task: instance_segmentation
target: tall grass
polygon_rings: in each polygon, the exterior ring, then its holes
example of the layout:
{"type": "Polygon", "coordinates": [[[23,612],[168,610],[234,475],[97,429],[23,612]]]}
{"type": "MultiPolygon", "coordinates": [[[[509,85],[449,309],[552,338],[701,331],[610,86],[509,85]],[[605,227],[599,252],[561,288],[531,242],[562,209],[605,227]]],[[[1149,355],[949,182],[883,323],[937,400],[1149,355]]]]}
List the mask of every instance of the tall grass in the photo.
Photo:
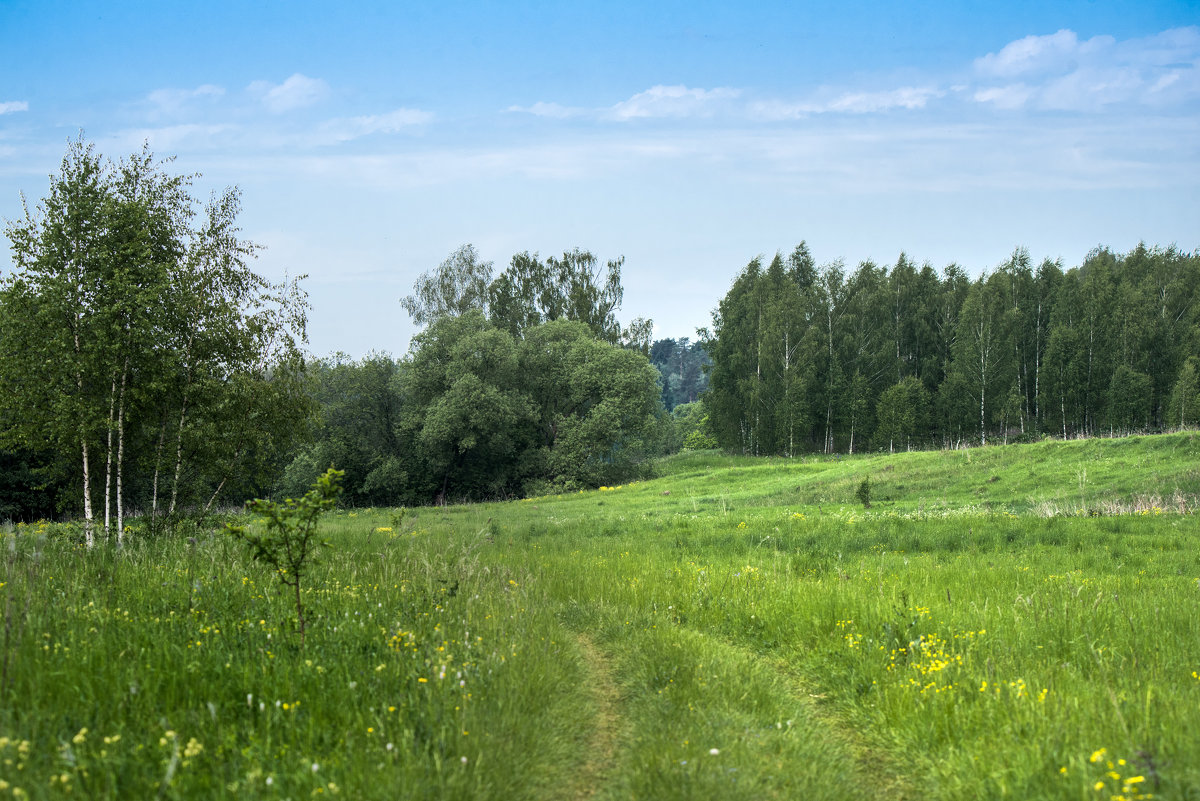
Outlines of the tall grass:
{"type": "Polygon", "coordinates": [[[415,517],[386,510],[342,511],[328,518],[321,535],[331,541],[304,594],[310,629],[302,647],[290,598],[229,538],[215,531],[188,539],[132,540],[124,550],[82,549],[56,526],[7,527],[1,544],[3,625],[0,683],[0,797],[349,798],[1192,798],[1200,796],[1200,552],[1194,500],[1200,492],[1200,445],[1186,434],[1126,441],[1088,441],[949,452],[787,462],[688,454],[666,462],[657,480],[613,489],[504,504],[417,510],[415,517]],[[870,475],[872,509],[857,506],[853,493],[870,475]]]}

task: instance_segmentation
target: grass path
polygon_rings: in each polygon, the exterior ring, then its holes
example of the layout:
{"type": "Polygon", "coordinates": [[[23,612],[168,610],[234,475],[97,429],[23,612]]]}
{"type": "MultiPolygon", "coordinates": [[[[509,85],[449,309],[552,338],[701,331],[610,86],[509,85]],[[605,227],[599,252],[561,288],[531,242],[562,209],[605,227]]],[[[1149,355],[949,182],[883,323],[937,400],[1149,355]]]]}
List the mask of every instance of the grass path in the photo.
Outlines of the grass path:
{"type": "Polygon", "coordinates": [[[582,801],[595,797],[598,791],[607,784],[617,764],[617,754],[627,726],[619,711],[620,692],[614,678],[611,660],[586,634],[576,633],[576,641],[583,663],[595,710],[592,735],[583,762],[567,796],[582,801]]]}
{"type": "Polygon", "coordinates": [[[829,736],[840,742],[852,757],[855,771],[850,778],[856,797],[887,799],[894,801],[909,801],[920,797],[912,788],[910,778],[898,770],[893,758],[884,751],[870,745],[866,736],[840,718],[826,705],[821,703],[827,696],[813,692],[813,687],[793,670],[785,659],[769,660],[792,689],[792,693],[806,708],[812,720],[821,725],[829,736]]]}
{"type": "MultiPolygon", "coordinates": [[[[786,658],[757,653],[753,649],[717,637],[719,644],[711,647],[728,651],[761,668],[765,675],[775,674],[787,696],[779,700],[794,707],[803,723],[806,738],[839,758],[830,762],[841,767],[835,774],[822,777],[825,791],[833,797],[843,797],[848,799],[873,798],[907,801],[920,797],[912,790],[910,777],[898,771],[894,761],[884,752],[870,745],[867,737],[841,718],[828,706],[822,703],[826,696],[815,692],[811,684],[795,670],[786,658]]],[[[692,633],[711,641],[715,638],[710,634],[691,628],[692,633]]],[[[799,764],[792,769],[801,775],[812,766],[799,764]]]]}

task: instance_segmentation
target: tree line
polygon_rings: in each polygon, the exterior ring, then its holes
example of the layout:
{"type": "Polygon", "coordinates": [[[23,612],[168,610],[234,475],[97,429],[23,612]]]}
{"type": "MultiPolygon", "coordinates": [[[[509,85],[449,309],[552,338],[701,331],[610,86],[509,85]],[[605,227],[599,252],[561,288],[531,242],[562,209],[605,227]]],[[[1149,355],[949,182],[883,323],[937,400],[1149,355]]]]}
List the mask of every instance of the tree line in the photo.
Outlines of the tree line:
{"type": "Polygon", "coordinates": [[[714,313],[712,328],[701,331],[701,343],[713,361],[706,403],[712,435],[723,448],[764,455],[980,444],[1017,437],[1115,434],[1193,425],[1200,421],[1200,253],[1140,245],[1126,255],[1096,248],[1074,269],[1048,259],[1035,266],[1026,250],[1018,247],[1004,263],[972,280],[954,263],[937,273],[928,263],[918,266],[903,253],[891,268],[866,261],[849,274],[840,261],[818,268],[803,242],[787,256],[752,260],[739,274],[714,313]]]}
{"type": "Polygon", "coordinates": [[[698,337],[651,340],[651,320],[620,321],[622,258],[604,262],[581,248],[550,257],[521,251],[499,272],[466,244],[419,278],[400,304],[421,328],[404,356],[310,358],[302,354],[308,300],[297,280],[271,284],[251,269],[258,247],[240,236],[236,187],[199,202],[191,193],[191,176],[172,175],[147,149],[118,162],[104,160],[81,138],[71,143],[45,198],[6,227],[16,269],[0,279],[0,519],[79,514],[88,543],[104,533],[119,540],[133,511],[157,527],[256,495],[301,494],[332,465],[345,471],[345,499],[355,505],[394,505],[512,497],[615,484],[646,474],[651,457],[683,448],[719,447],[758,455],[980,444],[1019,437],[1094,435],[1197,425],[1200,412],[1200,254],[1143,246],[1123,255],[1097,248],[1075,269],[1047,259],[1035,267],[1025,249],[972,281],[957,264],[938,272],[901,255],[894,266],[815,264],[805,244],[743,268],[698,337]]]}

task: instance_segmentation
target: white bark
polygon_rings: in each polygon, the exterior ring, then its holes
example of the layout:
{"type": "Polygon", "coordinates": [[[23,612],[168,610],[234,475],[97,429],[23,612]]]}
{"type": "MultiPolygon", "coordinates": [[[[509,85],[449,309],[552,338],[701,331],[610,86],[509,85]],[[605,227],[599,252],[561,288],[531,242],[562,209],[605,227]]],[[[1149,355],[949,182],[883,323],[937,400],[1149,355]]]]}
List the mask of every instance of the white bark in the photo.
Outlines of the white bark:
{"type": "Polygon", "coordinates": [[[118,408],[117,428],[118,432],[118,445],[116,477],[117,545],[124,544],[124,516],[122,490],[124,443],[124,404],[128,373],[129,358],[126,357],[122,374],[118,408]]]}

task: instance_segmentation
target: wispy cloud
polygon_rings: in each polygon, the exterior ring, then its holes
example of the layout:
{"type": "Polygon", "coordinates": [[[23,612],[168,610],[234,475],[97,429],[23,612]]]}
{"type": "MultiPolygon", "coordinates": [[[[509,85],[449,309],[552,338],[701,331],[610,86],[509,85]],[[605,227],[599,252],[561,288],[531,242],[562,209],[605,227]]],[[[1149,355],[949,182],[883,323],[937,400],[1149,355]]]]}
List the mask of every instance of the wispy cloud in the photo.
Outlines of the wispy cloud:
{"type": "Polygon", "coordinates": [[[974,100],[1004,109],[1030,108],[1066,111],[1096,111],[1122,104],[1159,105],[1179,104],[1200,97],[1200,27],[1172,29],[1153,36],[1120,41],[1108,35],[1082,40],[1071,30],[1061,30],[1053,34],[1024,37],[978,59],[973,64],[980,83],[973,95],[974,100]]]}
{"type": "Polygon", "coordinates": [[[568,106],[553,102],[540,101],[528,106],[513,105],[506,108],[506,112],[525,113],[535,116],[554,119],[587,118],[623,122],[641,119],[668,118],[683,119],[709,118],[731,109],[730,102],[742,95],[740,90],[724,87],[710,89],[690,88],[684,85],[656,85],[627,99],[605,107],[592,107],[568,106]]]}
{"type": "Polygon", "coordinates": [[[173,116],[192,111],[197,101],[210,101],[218,99],[224,96],[225,88],[211,84],[205,84],[192,89],[164,88],[152,91],[146,96],[146,100],[156,114],[173,116]]]}
{"type": "Polygon", "coordinates": [[[7,102],[0,102],[0,115],[17,112],[28,111],[28,101],[9,101],[7,102]]]}
{"type": "Polygon", "coordinates": [[[229,138],[240,130],[237,126],[230,124],[210,124],[187,123],[157,127],[145,127],[125,129],[115,133],[109,138],[118,151],[135,151],[145,142],[158,152],[177,152],[183,150],[195,151],[210,150],[222,144],[228,144],[229,138]]]}
{"type": "Polygon", "coordinates": [[[431,112],[415,109],[401,108],[393,111],[381,114],[332,119],[325,122],[318,129],[314,139],[321,144],[330,144],[348,141],[373,134],[393,134],[428,123],[435,117],[431,112]]]}
{"type": "Polygon", "coordinates": [[[925,79],[903,85],[822,87],[790,97],[756,95],[752,90],[727,87],[695,88],[684,85],[656,85],[610,106],[587,107],[544,101],[525,106],[511,105],[506,110],[543,118],[625,122],[641,120],[702,120],[780,122],[822,115],[867,115],[944,109],[972,103],[1010,111],[1024,108],[1076,112],[1101,112],[1122,104],[1152,105],[1167,108],[1200,99],[1200,26],[1168,30],[1153,36],[1124,40],[1102,35],[1083,40],[1073,31],[1064,29],[1052,34],[1026,36],[967,64],[967,75],[927,75],[925,79]]]}
{"type": "Polygon", "coordinates": [[[752,118],[770,121],[796,119],[818,114],[867,114],[885,112],[895,109],[913,110],[925,108],[930,100],[943,97],[946,92],[933,86],[909,87],[878,91],[858,91],[833,94],[819,100],[789,101],[774,99],[755,101],[748,106],[748,113],[752,118]]]}
{"type": "Polygon", "coordinates": [[[1016,109],[1024,106],[1034,92],[1031,88],[1022,83],[1018,83],[999,87],[991,87],[975,91],[972,96],[975,101],[990,104],[999,109],[1016,109]]]}
{"type": "Polygon", "coordinates": [[[682,85],[657,85],[608,107],[586,108],[541,101],[530,106],[510,106],[505,111],[526,113],[540,117],[562,119],[579,117],[619,122],[654,119],[669,120],[728,119],[736,122],[745,120],[768,121],[793,120],[819,114],[867,114],[887,112],[895,109],[906,110],[924,109],[933,99],[945,96],[946,92],[935,86],[906,86],[880,90],[842,91],[822,90],[813,98],[802,100],[748,97],[742,89],[723,87],[710,89],[692,88],[682,85]]]}
{"type": "Polygon", "coordinates": [[[278,85],[262,80],[252,82],[246,89],[253,95],[259,97],[268,110],[277,114],[312,105],[321,101],[329,95],[329,86],[325,81],[308,77],[297,72],[278,85]]]}
{"type": "Polygon", "coordinates": [[[679,118],[708,117],[717,113],[725,102],[738,98],[740,90],[722,87],[711,89],[689,88],[683,85],[657,85],[612,106],[605,115],[620,121],[642,118],[679,118]]]}
{"type": "Polygon", "coordinates": [[[539,101],[529,106],[522,106],[514,105],[507,107],[505,111],[511,113],[525,113],[541,117],[560,119],[585,115],[591,113],[587,108],[562,106],[556,103],[539,101]]]}

